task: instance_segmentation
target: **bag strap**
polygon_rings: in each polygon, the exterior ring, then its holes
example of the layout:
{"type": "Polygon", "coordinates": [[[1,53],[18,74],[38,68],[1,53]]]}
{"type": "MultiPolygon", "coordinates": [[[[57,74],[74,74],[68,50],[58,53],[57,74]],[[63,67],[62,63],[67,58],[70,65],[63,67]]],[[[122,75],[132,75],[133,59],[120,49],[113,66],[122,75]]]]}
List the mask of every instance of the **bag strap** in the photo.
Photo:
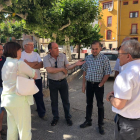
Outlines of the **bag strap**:
{"type": "Polygon", "coordinates": [[[18,66],[19,68],[18,62],[17,60],[17,76],[19,76],[19,69],[18,66]]]}

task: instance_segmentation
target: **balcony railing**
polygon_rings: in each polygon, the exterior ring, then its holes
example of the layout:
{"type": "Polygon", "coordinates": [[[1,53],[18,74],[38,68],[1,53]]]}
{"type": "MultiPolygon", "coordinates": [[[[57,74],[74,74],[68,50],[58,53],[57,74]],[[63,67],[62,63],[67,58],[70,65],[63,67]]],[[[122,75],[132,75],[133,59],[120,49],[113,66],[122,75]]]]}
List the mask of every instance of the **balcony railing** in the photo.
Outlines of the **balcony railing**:
{"type": "Polygon", "coordinates": [[[138,29],[134,30],[131,29],[130,33],[131,35],[135,35],[138,34],[138,29]]]}

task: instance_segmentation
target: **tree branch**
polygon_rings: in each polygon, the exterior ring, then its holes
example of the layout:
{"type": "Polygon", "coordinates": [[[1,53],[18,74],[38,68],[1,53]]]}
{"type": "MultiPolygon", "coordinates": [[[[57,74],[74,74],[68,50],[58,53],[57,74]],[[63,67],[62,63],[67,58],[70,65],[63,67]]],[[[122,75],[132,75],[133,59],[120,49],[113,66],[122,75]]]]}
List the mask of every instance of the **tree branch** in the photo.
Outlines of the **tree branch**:
{"type": "MultiPolygon", "coordinates": [[[[4,3],[8,6],[12,5],[12,4],[11,0],[9,0],[4,3]]],[[[1,3],[0,6],[0,13],[4,8],[4,7],[1,3]]]]}
{"type": "MultiPolygon", "coordinates": [[[[17,15],[23,19],[26,20],[26,19],[28,15],[28,13],[25,13],[25,15],[21,14],[14,13],[16,14],[14,15],[17,15]]],[[[7,10],[3,10],[0,12],[4,12],[12,14],[14,12],[6,11],[7,10]]]]}
{"type": "Polygon", "coordinates": [[[67,27],[70,26],[71,22],[69,19],[69,23],[63,26],[59,29],[61,31],[67,27]]]}

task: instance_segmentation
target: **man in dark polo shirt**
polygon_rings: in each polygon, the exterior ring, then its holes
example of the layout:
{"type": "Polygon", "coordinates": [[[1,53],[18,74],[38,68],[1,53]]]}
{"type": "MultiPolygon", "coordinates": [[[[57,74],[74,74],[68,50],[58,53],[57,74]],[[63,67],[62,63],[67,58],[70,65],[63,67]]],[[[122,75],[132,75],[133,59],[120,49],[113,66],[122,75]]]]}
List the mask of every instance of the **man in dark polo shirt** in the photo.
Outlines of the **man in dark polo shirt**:
{"type": "Polygon", "coordinates": [[[3,54],[3,47],[1,43],[0,44],[0,137],[1,139],[1,135],[5,135],[6,134],[5,130],[2,129],[2,123],[4,114],[4,110],[6,110],[2,107],[1,106],[1,96],[3,88],[2,84],[1,71],[4,63],[6,59],[2,56],[3,54]]]}
{"type": "Polygon", "coordinates": [[[49,84],[50,94],[52,111],[53,117],[54,115],[51,125],[54,126],[56,125],[59,119],[58,106],[58,91],[59,91],[62,101],[65,114],[65,118],[67,122],[67,123],[70,127],[72,124],[70,112],[70,106],[69,99],[68,86],[66,78],[67,76],[68,70],[73,69],[74,67],[82,65],[82,64],[86,62],[83,61],[82,63],[81,60],[77,61],[75,64],[69,65],[69,63],[67,59],[65,54],[61,53],[59,53],[59,51],[57,43],[53,43],[53,42],[48,45],[48,49],[50,53],[46,56],[45,56],[43,61],[44,67],[47,71],[48,72],[49,84]]]}

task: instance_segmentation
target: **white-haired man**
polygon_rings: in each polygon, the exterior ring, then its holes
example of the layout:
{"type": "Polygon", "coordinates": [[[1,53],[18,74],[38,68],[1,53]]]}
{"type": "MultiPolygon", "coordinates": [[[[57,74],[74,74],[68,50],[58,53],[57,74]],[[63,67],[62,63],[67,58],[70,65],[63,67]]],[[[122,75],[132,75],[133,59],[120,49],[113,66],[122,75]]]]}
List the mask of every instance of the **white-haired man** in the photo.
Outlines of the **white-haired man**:
{"type": "Polygon", "coordinates": [[[116,113],[117,115],[115,118],[115,140],[140,140],[140,44],[138,41],[134,40],[130,40],[123,42],[119,51],[119,56],[121,69],[121,73],[116,77],[114,85],[114,91],[107,94],[106,99],[111,103],[112,107],[112,111],[116,113]]]}
{"type": "Polygon", "coordinates": [[[32,40],[30,39],[25,39],[23,42],[23,46],[25,51],[22,52],[21,59],[31,67],[36,70],[36,72],[38,76],[36,80],[35,81],[36,84],[39,89],[39,91],[36,95],[35,93],[34,98],[37,106],[37,110],[38,114],[41,119],[46,120],[46,119],[45,115],[46,111],[43,99],[42,86],[42,81],[40,73],[40,68],[43,68],[43,63],[38,53],[37,53],[33,51],[34,49],[34,44],[32,40]]]}
{"type": "MultiPolygon", "coordinates": [[[[119,58],[117,60],[114,68],[115,72],[114,78],[118,77],[117,76],[121,71],[120,61],[119,58]]],[[[132,39],[129,37],[125,37],[122,42],[122,43],[126,41],[132,39]]],[[[118,48],[118,52],[121,47],[120,45],[118,48]]]]}

